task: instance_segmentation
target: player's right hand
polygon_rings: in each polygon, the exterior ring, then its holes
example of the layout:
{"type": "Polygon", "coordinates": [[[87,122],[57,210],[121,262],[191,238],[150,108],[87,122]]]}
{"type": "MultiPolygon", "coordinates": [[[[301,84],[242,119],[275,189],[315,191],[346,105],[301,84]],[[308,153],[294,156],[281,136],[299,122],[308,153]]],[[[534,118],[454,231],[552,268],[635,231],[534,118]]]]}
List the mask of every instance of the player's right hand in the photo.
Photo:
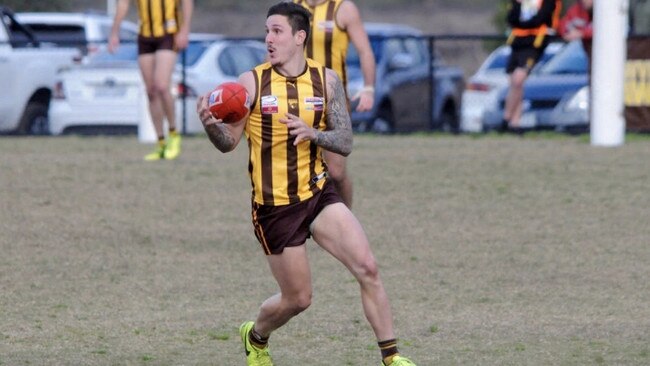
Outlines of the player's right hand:
{"type": "Polygon", "coordinates": [[[198,97],[197,102],[197,113],[201,122],[205,128],[211,125],[214,125],[218,123],[222,123],[223,121],[214,117],[214,116],[210,111],[208,107],[208,102],[209,94],[198,97]]]}

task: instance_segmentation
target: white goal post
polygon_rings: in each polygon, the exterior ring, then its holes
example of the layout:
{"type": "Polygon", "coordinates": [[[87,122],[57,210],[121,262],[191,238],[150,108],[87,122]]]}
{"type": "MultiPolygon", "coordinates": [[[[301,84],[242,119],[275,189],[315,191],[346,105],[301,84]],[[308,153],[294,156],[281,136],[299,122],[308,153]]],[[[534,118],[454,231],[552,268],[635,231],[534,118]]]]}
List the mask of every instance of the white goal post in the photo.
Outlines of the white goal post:
{"type": "Polygon", "coordinates": [[[595,146],[619,146],[623,144],[625,135],[624,102],[624,83],[628,25],[628,16],[629,0],[595,0],[593,5],[594,9],[591,82],[591,144],[595,146]]]}

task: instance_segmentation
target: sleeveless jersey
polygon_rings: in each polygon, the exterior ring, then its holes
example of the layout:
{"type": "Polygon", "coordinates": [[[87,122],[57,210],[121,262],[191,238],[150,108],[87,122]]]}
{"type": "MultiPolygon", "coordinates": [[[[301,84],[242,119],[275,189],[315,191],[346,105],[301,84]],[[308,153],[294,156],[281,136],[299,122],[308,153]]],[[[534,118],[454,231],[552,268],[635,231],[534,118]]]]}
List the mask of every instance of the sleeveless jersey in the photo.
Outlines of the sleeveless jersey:
{"type": "Polygon", "coordinates": [[[313,60],[307,59],[307,68],[300,76],[288,78],[275,71],[270,63],[262,64],[253,69],[256,83],[256,95],[252,103],[250,116],[244,130],[249,144],[249,174],[251,179],[253,200],[259,204],[277,206],[299,202],[309,198],[322,189],[327,168],[322,158],[322,149],[313,143],[304,141],[294,147],[295,136],[290,135],[287,126],[278,120],[285,117],[285,113],[291,113],[300,117],[308,124],[319,130],[326,130],[325,113],[327,107],[325,67],[313,60]]]}
{"type": "Polygon", "coordinates": [[[336,23],[336,15],[341,3],[345,0],[328,0],[321,4],[312,7],[304,0],[294,0],[294,2],[303,6],[312,14],[310,39],[308,40],[306,50],[306,56],[319,62],[329,68],[333,69],[338,75],[344,86],[347,86],[346,63],[346,57],[349,44],[349,38],[347,32],[339,27],[336,23]]]}
{"type": "Polygon", "coordinates": [[[139,26],[140,27],[139,34],[144,37],[161,37],[170,34],[175,34],[179,30],[182,19],[180,0],[137,0],[137,4],[140,23],[139,26]]]}

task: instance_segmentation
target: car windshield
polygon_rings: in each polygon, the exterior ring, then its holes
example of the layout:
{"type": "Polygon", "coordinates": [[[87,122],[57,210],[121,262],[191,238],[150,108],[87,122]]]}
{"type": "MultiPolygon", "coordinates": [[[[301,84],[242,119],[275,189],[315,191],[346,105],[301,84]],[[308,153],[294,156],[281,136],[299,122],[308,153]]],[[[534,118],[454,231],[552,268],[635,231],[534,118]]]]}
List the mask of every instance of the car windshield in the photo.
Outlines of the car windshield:
{"type": "Polygon", "coordinates": [[[538,69],[536,73],[545,75],[554,74],[583,74],[587,73],[588,63],[588,58],[580,41],[575,41],[568,44],[552,58],[538,69]]]}
{"type": "MultiPolygon", "coordinates": [[[[134,43],[122,43],[115,53],[111,53],[106,50],[100,52],[93,56],[90,62],[93,63],[100,63],[121,62],[130,61],[134,62],[137,61],[137,45],[134,43]]],[[[211,42],[201,41],[199,42],[190,42],[186,50],[185,51],[186,65],[190,66],[197,62],[200,57],[205,51],[211,42]]],[[[178,55],[177,64],[182,64],[182,55],[178,55]]]]}

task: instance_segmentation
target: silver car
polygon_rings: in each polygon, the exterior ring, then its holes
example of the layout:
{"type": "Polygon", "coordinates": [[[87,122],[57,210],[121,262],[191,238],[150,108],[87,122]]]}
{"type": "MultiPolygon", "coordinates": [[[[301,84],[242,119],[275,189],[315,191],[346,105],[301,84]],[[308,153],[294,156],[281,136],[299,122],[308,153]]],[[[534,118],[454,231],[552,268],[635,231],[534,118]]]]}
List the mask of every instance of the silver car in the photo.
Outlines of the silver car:
{"type": "MultiPolygon", "coordinates": [[[[91,134],[102,133],[135,133],[140,125],[149,126],[145,89],[137,63],[137,47],[135,43],[122,43],[116,54],[112,54],[102,51],[91,57],[87,63],[60,72],[49,113],[49,129],[52,134],[75,133],[91,134]]],[[[196,96],[205,94],[222,82],[237,80],[239,74],[252,68],[263,61],[266,56],[266,49],[262,43],[257,41],[237,41],[210,34],[192,34],[184,58],[180,55],[173,77],[172,93],[178,97],[176,106],[177,122],[183,133],[196,133],[203,132],[203,127],[195,112],[196,96]],[[182,65],[184,61],[186,65],[184,71],[182,65]]]]}

